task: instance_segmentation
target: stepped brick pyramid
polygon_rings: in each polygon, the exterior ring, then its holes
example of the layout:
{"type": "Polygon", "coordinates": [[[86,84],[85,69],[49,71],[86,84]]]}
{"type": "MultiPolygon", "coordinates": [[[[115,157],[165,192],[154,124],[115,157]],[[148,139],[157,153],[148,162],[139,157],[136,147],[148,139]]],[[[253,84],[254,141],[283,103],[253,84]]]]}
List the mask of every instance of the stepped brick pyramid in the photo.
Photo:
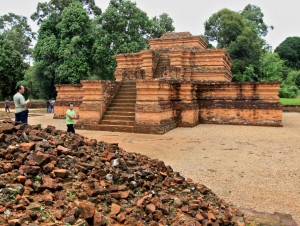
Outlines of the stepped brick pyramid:
{"type": "Polygon", "coordinates": [[[166,33],[160,39],[149,39],[150,48],[137,53],[123,54],[116,54],[117,66],[115,72],[116,81],[106,81],[102,80],[92,81],[82,80],[80,85],[55,85],[58,93],[55,112],[55,118],[63,118],[68,107],[67,103],[72,101],[75,105],[75,110],[80,116],[80,120],[76,123],[78,128],[99,130],[162,134],[177,127],[192,127],[202,123],[272,126],[282,126],[282,107],[279,102],[278,92],[280,88],[280,83],[238,83],[232,82],[231,65],[231,60],[225,49],[207,49],[204,41],[198,36],[193,36],[188,32],[180,33],[166,33]]]}

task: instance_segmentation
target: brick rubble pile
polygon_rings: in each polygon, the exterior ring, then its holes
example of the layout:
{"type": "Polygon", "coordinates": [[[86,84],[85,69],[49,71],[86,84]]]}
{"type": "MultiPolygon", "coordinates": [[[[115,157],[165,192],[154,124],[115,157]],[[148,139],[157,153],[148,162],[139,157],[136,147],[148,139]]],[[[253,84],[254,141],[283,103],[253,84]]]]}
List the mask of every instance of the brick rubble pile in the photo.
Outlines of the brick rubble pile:
{"type": "Polygon", "coordinates": [[[32,226],[41,225],[75,225],[79,226],[88,225],[118,225],[139,226],[148,225],[152,226],[211,225],[244,225],[244,218],[238,211],[220,199],[204,185],[193,183],[191,179],[186,179],[159,160],[149,158],[143,155],[124,151],[116,144],[110,144],[92,139],[88,139],[76,134],[70,134],[50,126],[43,129],[38,126],[14,126],[8,123],[0,125],[0,145],[0,225],[28,225],[32,226]]]}

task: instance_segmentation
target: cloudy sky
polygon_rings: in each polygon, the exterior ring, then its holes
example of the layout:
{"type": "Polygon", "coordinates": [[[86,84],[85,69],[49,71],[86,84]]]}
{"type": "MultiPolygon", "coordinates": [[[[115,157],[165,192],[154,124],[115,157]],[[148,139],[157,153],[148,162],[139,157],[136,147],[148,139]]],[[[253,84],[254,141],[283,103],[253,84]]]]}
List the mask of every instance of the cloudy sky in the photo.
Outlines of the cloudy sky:
{"type": "MultiPolygon", "coordinates": [[[[227,8],[236,11],[240,11],[248,4],[253,4],[261,8],[264,15],[265,24],[274,26],[274,30],[270,31],[265,38],[270,45],[275,49],[286,38],[292,36],[300,36],[300,0],[287,0],[283,1],[275,0],[133,0],[131,1],[136,2],[138,7],[147,13],[149,17],[158,16],[163,13],[167,13],[174,21],[174,25],[177,32],[188,31],[195,35],[199,35],[204,33],[204,23],[212,14],[217,12],[223,8],[227,8]]],[[[0,15],[3,15],[9,12],[29,17],[34,12],[39,1],[41,2],[46,0],[0,0],[0,15]]],[[[108,5],[109,0],[95,0],[96,4],[104,11],[108,5]]],[[[34,31],[37,29],[36,25],[29,19],[29,23],[32,27],[34,31]]]]}

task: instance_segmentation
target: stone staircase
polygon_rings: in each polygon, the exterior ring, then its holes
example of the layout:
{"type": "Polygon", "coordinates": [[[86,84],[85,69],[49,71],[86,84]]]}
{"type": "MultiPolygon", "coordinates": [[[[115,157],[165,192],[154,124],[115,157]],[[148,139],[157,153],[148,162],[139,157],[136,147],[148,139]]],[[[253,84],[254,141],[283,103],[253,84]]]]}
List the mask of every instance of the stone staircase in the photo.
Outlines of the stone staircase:
{"type": "Polygon", "coordinates": [[[124,81],[121,85],[117,93],[112,101],[108,107],[107,110],[102,118],[101,123],[100,121],[99,129],[103,131],[128,132],[134,132],[135,114],[136,92],[136,81],[124,81]]]}

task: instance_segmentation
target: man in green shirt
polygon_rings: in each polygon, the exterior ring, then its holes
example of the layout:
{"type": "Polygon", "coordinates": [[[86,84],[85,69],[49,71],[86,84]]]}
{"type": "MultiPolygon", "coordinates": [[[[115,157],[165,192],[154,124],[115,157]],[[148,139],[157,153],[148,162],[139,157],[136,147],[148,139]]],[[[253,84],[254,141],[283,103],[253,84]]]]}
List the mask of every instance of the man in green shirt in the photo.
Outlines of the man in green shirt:
{"type": "Polygon", "coordinates": [[[70,132],[75,133],[74,124],[74,119],[77,119],[78,117],[73,109],[73,103],[69,103],[69,108],[66,113],[66,118],[67,132],[70,132]]]}
{"type": "Polygon", "coordinates": [[[30,102],[30,100],[25,101],[25,99],[23,95],[25,91],[25,89],[24,87],[19,85],[18,87],[17,85],[17,92],[14,96],[13,98],[15,106],[15,122],[18,123],[28,123],[28,111],[27,106],[30,102]]]}

